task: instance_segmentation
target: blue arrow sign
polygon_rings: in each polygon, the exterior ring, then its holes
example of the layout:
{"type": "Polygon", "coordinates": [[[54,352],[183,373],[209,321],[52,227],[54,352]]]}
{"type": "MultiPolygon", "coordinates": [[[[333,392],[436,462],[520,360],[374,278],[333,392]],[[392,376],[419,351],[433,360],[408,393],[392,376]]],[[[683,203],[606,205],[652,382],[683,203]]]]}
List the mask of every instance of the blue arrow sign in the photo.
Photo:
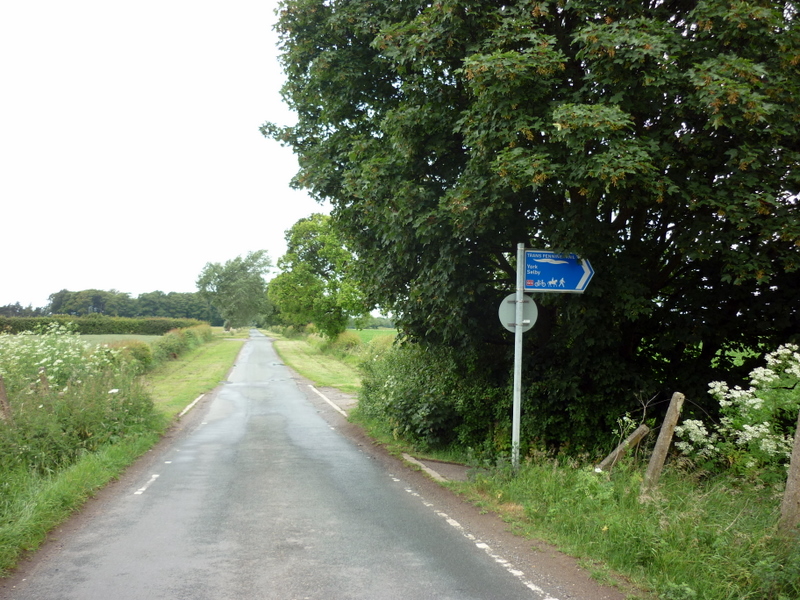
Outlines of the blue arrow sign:
{"type": "Polygon", "coordinates": [[[584,260],[573,254],[560,254],[551,251],[529,250],[525,249],[525,277],[524,290],[532,292],[559,293],[583,293],[594,275],[594,271],[588,260],[584,260]]]}

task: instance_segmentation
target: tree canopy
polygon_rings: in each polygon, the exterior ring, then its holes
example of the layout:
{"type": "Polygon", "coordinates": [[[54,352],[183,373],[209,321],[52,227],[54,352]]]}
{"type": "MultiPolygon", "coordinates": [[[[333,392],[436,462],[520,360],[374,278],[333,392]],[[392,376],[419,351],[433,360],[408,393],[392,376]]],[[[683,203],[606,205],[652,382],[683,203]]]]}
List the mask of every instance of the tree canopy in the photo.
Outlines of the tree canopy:
{"type": "Polygon", "coordinates": [[[266,294],[267,286],[264,276],[272,264],[265,250],[254,251],[250,252],[244,257],[239,256],[224,263],[207,263],[197,279],[198,293],[218,310],[225,322],[225,327],[240,327],[254,324],[257,318],[270,312],[266,294]]]}
{"type": "Polygon", "coordinates": [[[583,296],[540,295],[539,323],[526,335],[526,406],[540,414],[536,435],[564,436],[568,424],[607,428],[620,411],[642,397],[679,390],[702,403],[707,382],[733,367],[728,352],[784,343],[800,332],[800,209],[800,40],[796,1],[665,0],[640,2],[432,0],[284,0],[278,26],[287,80],[282,93],[299,120],[289,128],[266,124],[261,130],[294,148],[301,166],[294,183],[333,205],[333,220],[358,258],[356,268],[370,302],[392,311],[405,334],[423,343],[452,345],[496,365],[498,378],[507,376],[507,356],[497,350],[511,341],[496,319],[497,304],[514,286],[513,250],[517,245],[575,253],[591,260],[597,274],[583,296]]]}
{"type": "Polygon", "coordinates": [[[222,325],[222,320],[216,310],[205,300],[196,293],[163,292],[159,291],[143,293],[134,299],[130,294],[113,290],[106,291],[93,289],[73,292],[64,289],[50,295],[47,307],[33,309],[29,307],[23,311],[4,313],[0,306],[0,313],[10,316],[42,316],[56,314],[64,314],[78,316],[93,314],[124,317],[159,317],[196,319],[208,322],[213,325],[222,325]]]}
{"type": "Polygon", "coordinates": [[[280,319],[284,324],[302,327],[312,323],[325,335],[331,338],[344,331],[350,317],[365,314],[365,305],[356,284],[348,275],[353,256],[344,246],[340,236],[331,226],[330,217],[322,214],[314,214],[297,222],[286,232],[287,252],[277,261],[281,273],[270,281],[268,296],[279,312],[280,319]]]}

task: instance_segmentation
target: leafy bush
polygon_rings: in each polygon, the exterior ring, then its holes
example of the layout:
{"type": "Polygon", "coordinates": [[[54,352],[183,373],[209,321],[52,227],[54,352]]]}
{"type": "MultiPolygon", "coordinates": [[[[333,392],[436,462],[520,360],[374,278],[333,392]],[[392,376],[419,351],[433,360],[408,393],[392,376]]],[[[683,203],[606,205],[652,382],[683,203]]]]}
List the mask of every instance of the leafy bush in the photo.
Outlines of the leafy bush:
{"type": "Polygon", "coordinates": [[[135,365],[140,372],[144,372],[150,369],[154,363],[153,351],[150,345],[144,341],[131,339],[129,340],[123,340],[109,344],[111,348],[119,351],[125,361],[135,365]]]}
{"type": "Polygon", "coordinates": [[[0,375],[4,380],[11,410],[6,419],[0,419],[0,473],[24,469],[47,474],[71,464],[85,452],[93,452],[104,444],[116,442],[127,436],[150,431],[160,426],[160,420],[149,397],[138,382],[138,369],[131,368],[123,359],[119,350],[86,344],[68,327],[53,323],[38,334],[0,335],[0,375]]]}
{"type": "Polygon", "coordinates": [[[788,344],[765,356],[766,366],[757,368],[751,372],[751,387],[745,390],[737,386],[732,389],[724,382],[712,382],[709,386],[711,395],[719,402],[721,418],[719,423],[708,425],[697,419],[688,419],[676,428],[676,435],[682,439],[675,444],[683,453],[708,466],[721,469],[730,468],[741,475],[770,482],[785,479],[785,467],[791,455],[795,426],[800,405],[800,354],[796,345],[788,344]]]}
{"type": "Polygon", "coordinates": [[[168,332],[152,344],[153,360],[154,364],[160,364],[164,362],[175,358],[187,351],[195,348],[210,340],[213,334],[211,328],[206,324],[184,329],[175,329],[168,332]]]}
{"type": "Polygon", "coordinates": [[[433,349],[411,344],[395,347],[364,362],[359,409],[365,417],[386,420],[391,424],[395,435],[424,447],[442,447],[457,441],[482,453],[505,449],[509,442],[504,432],[509,428],[510,395],[486,383],[487,378],[478,366],[449,349],[433,349]]]}
{"type": "Polygon", "coordinates": [[[34,332],[23,332],[17,335],[0,334],[0,377],[4,378],[6,388],[9,394],[30,393],[46,378],[46,385],[60,388],[72,382],[88,378],[113,366],[118,359],[118,354],[103,347],[93,347],[81,341],[73,326],[51,323],[34,332]]]}

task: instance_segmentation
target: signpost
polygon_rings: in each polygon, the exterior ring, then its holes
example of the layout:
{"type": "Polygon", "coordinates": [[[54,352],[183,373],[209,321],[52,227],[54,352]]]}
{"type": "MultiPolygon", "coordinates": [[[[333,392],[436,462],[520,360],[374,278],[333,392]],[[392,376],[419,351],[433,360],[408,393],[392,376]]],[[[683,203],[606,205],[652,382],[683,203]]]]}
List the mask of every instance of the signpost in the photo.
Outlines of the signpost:
{"type": "Polygon", "coordinates": [[[594,275],[594,271],[587,260],[583,260],[574,254],[559,254],[551,251],[531,250],[525,250],[525,280],[524,291],[555,293],[583,293],[594,275]]]}
{"type": "Polygon", "coordinates": [[[517,251],[516,292],[506,297],[503,301],[498,312],[502,325],[515,333],[512,439],[512,465],[515,470],[519,467],[521,404],[522,334],[532,327],[538,315],[538,309],[532,299],[523,293],[527,291],[543,293],[583,293],[594,275],[594,271],[588,261],[580,258],[574,254],[564,254],[543,250],[526,250],[524,244],[518,244],[517,251]],[[513,323],[509,322],[513,312],[507,306],[514,302],[513,323]]]}

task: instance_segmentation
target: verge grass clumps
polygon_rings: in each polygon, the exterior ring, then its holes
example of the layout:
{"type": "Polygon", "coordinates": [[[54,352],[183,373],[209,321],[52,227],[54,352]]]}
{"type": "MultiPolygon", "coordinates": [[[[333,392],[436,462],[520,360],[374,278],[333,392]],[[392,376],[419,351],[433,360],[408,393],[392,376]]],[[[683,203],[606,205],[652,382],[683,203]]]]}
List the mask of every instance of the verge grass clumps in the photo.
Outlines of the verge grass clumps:
{"type": "Polygon", "coordinates": [[[600,561],[637,584],[656,591],[661,598],[673,600],[708,599],[787,599],[800,597],[800,547],[775,533],[780,494],[775,488],[755,488],[723,475],[699,481],[690,473],[674,468],[665,474],[656,494],[647,501],[639,501],[644,464],[629,461],[621,463],[609,474],[574,460],[532,456],[515,474],[507,467],[479,473],[467,484],[451,484],[474,502],[506,517],[517,533],[549,541],[574,556],[600,561]]]}
{"type": "MultiPolygon", "coordinates": [[[[83,342],[72,326],[54,323],[38,331],[16,335],[0,334],[0,373],[6,394],[0,401],[0,576],[12,567],[22,552],[36,548],[49,530],[65,518],[99,487],[115,476],[159,439],[174,413],[156,407],[141,375],[146,367],[142,356],[154,358],[139,346],[116,348],[83,342]]],[[[211,338],[210,327],[200,327],[168,333],[165,357],[185,352],[211,338]]],[[[229,350],[237,352],[240,345],[233,343],[229,350]]],[[[232,355],[225,367],[226,371],[233,361],[232,355]]],[[[156,373],[147,376],[157,380],[156,373]]]]}

